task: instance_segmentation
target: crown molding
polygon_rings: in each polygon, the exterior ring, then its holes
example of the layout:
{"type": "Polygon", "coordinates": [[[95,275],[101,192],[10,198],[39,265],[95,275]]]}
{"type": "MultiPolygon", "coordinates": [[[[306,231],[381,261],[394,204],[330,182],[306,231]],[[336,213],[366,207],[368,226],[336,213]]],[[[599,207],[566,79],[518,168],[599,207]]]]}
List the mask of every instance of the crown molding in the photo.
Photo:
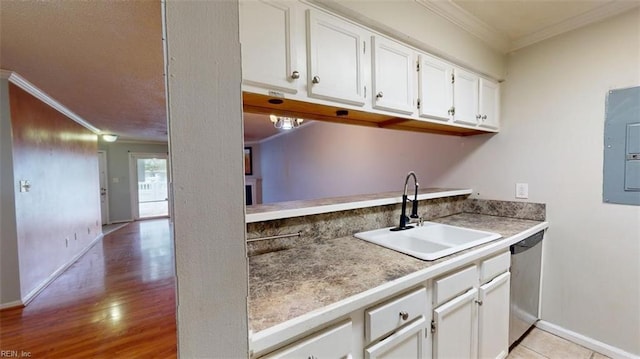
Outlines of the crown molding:
{"type": "Polygon", "coordinates": [[[58,111],[75,122],[96,134],[101,134],[100,130],[66,107],[57,101],[15,72],[4,70],[0,70],[0,78],[7,80],[20,88],[58,111]]]}
{"type": "Polygon", "coordinates": [[[419,0],[415,0],[416,2],[437,15],[449,21],[482,40],[495,49],[505,54],[510,48],[511,42],[509,38],[501,32],[495,29],[460,7],[450,0],[441,1],[419,0]]]}
{"type": "Polygon", "coordinates": [[[611,2],[556,24],[547,27],[527,35],[521,37],[513,41],[509,51],[514,51],[561,34],[605,19],[640,6],[640,2],[634,1],[611,1],[611,2]]]}

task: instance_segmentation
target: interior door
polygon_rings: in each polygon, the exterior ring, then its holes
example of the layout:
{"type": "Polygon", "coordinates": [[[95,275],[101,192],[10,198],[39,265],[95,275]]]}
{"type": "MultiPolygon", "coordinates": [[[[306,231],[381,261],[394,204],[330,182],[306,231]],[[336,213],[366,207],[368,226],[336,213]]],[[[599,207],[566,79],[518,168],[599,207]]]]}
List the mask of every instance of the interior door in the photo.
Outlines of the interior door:
{"type": "Polygon", "coordinates": [[[101,211],[101,217],[102,225],[109,224],[109,214],[108,191],[108,181],[107,168],[106,151],[98,151],[98,162],[100,195],[101,211]]]}
{"type": "Polygon", "coordinates": [[[132,173],[131,178],[133,179],[131,191],[133,208],[132,209],[134,220],[169,216],[169,199],[168,186],[169,182],[168,173],[168,157],[164,154],[131,154],[130,164],[132,173]]]}

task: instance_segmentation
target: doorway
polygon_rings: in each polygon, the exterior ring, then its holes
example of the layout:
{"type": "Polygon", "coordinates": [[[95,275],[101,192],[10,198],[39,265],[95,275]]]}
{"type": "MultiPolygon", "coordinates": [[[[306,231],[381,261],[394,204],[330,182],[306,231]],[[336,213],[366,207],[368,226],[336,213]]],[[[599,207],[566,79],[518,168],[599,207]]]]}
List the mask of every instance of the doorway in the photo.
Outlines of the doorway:
{"type": "Polygon", "coordinates": [[[101,221],[103,226],[109,224],[109,212],[108,189],[107,162],[107,156],[106,151],[100,150],[98,153],[99,181],[100,193],[101,217],[101,221]]]}
{"type": "Polygon", "coordinates": [[[132,212],[135,220],[163,217],[169,217],[168,166],[168,158],[166,154],[160,154],[130,153],[130,160],[131,187],[132,207],[132,212]]]}

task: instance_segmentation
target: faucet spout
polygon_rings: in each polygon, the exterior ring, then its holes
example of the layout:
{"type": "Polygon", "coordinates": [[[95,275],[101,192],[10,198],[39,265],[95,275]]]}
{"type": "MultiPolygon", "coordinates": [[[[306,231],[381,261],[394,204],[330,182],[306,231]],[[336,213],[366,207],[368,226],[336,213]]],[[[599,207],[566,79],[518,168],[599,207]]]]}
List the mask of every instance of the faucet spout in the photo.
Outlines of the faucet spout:
{"type": "Polygon", "coordinates": [[[411,218],[419,218],[418,211],[418,204],[417,197],[419,185],[417,181],[417,177],[413,171],[410,171],[407,175],[405,180],[404,191],[402,197],[402,203],[400,219],[398,227],[391,228],[392,231],[396,231],[408,229],[413,227],[408,225],[409,217],[406,216],[406,205],[407,201],[411,201],[412,205],[411,218]],[[407,194],[409,181],[410,178],[413,178],[414,186],[414,196],[413,201],[409,199],[407,194]]]}

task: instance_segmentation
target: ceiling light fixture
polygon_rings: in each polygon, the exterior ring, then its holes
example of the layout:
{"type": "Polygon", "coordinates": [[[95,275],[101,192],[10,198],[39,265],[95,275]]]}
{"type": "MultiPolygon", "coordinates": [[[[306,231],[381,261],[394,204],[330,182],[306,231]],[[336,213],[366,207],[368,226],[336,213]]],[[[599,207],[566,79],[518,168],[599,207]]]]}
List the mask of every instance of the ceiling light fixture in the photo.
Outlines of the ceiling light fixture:
{"type": "Polygon", "coordinates": [[[118,135],[112,134],[104,134],[103,133],[102,138],[105,142],[114,142],[118,139],[118,135]]]}
{"type": "Polygon", "coordinates": [[[270,115],[270,120],[273,124],[275,128],[280,129],[287,130],[296,128],[300,126],[304,120],[300,118],[282,117],[274,115],[270,115]]]}

